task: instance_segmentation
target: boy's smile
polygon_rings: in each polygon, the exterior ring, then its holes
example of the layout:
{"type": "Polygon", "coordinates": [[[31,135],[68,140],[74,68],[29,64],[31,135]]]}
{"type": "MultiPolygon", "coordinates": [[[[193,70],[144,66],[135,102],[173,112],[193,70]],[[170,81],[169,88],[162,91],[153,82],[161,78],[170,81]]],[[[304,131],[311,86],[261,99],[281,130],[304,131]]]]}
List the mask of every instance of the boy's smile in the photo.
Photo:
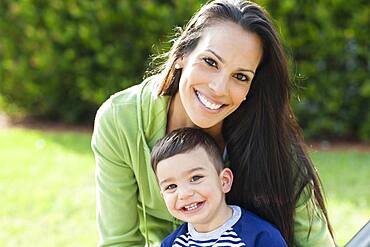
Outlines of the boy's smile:
{"type": "Polygon", "coordinates": [[[200,209],[201,209],[204,204],[204,202],[194,202],[196,203],[192,203],[189,205],[184,206],[182,209],[185,213],[193,213],[200,209]]]}
{"type": "Polygon", "coordinates": [[[225,198],[225,194],[230,190],[232,181],[232,175],[231,170],[227,168],[218,173],[207,153],[202,147],[197,147],[193,150],[188,152],[175,155],[158,163],[156,173],[160,185],[161,193],[168,209],[173,216],[181,220],[193,224],[196,230],[200,232],[204,232],[213,230],[222,225],[232,214],[232,210],[226,205],[225,198]]]}

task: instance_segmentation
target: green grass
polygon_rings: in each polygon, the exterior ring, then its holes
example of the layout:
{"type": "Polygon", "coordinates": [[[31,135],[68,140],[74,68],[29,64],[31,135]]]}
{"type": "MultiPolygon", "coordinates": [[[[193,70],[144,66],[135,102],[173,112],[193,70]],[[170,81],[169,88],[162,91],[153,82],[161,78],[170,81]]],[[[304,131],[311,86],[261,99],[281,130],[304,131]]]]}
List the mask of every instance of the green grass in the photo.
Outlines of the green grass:
{"type": "Polygon", "coordinates": [[[370,153],[347,151],[339,152],[317,152],[311,153],[311,157],[316,165],[322,180],[327,200],[329,216],[334,229],[337,242],[342,247],[347,241],[351,239],[358,230],[370,220],[370,185],[369,181],[370,175],[370,153]]]}
{"type": "Polygon", "coordinates": [[[95,228],[95,199],[94,176],[94,160],[89,147],[90,135],[86,134],[62,133],[47,133],[18,129],[0,130],[0,193],[1,197],[0,214],[0,246],[95,246],[97,239],[95,228]]]}
{"type": "MultiPolygon", "coordinates": [[[[33,130],[17,129],[2,129],[0,133],[0,193],[1,197],[0,214],[0,246],[8,247],[13,246],[95,246],[97,241],[97,236],[95,228],[95,199],[94,176],[94,162],[92,153],[90,149],[90,135],[67,132],[57,133],[47,133],[33,130]]],[[[330,217],[336,233],[338,243],[341,247],[351,238],[370,217],[370,193],[368,179],[370,175],[370,153],[344,152],[315,152],[311,155],[321,175],[326,192],[330,217]]]]}

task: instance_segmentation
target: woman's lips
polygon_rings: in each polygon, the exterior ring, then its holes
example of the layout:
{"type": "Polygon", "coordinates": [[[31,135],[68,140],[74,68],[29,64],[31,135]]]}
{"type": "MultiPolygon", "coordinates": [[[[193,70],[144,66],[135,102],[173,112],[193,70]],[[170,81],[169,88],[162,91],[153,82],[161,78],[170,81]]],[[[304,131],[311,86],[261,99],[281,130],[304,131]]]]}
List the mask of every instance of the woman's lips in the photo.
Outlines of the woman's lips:
{"type": "Polygon", "coordinates": [[[212,100],[208,98],[200,92],[196,90],[195,89],[195,93],[197,98],[202,105],[209,110],[213,111],[217,111],[218,110],[224,106],[224,104],[217,103],[212,101],[212,100]]]}

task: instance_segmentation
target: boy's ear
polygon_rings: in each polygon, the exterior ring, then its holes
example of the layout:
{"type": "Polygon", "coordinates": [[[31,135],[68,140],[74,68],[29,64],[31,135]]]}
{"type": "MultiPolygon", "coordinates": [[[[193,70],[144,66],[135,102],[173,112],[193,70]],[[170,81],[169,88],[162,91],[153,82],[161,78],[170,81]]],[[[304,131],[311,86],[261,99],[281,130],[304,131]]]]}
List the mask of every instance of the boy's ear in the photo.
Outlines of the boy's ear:
{"type": "Polygon", "coordinates": [[[228,193],[231,189],[233,181],[233,175],[232,171],[228,168],[224,168],[220,173],[219,177],[220,179],[222,190],[224,194],[228,193]]]}

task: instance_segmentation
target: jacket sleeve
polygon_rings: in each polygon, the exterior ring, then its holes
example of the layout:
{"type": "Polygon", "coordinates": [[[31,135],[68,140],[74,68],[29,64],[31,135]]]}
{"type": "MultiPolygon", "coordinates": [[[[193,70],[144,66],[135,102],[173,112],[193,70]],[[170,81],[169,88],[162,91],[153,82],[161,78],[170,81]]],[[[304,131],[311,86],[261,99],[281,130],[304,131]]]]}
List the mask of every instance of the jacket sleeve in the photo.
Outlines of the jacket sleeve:
{"type": "Polygon", "coordinates": [[[294,227],[294,238],[295,246],[300,247],[314,247],[318,246],[335,247],[334,241],[330,234],[326,220],[321,210],[316,205],[313,201],[313,196],[312,185],[308,184],[305,188],[301,194],[296,206],[295,212],[294,227]]]}
{"type": "Polygon", "coordinates": [[[100,107],[96,116],[91,145],[95,156],[96,164],[96,203],[97,225],[99,236],[99,241],[98,246],[145,246],[145,241],[139,229],[139,220],[137,208],[137,184],[132,170],[130,166],[125,160],[122,146],[124,142],[120,141],[115,122],[114,110],[109,100],[100,107]]]}

